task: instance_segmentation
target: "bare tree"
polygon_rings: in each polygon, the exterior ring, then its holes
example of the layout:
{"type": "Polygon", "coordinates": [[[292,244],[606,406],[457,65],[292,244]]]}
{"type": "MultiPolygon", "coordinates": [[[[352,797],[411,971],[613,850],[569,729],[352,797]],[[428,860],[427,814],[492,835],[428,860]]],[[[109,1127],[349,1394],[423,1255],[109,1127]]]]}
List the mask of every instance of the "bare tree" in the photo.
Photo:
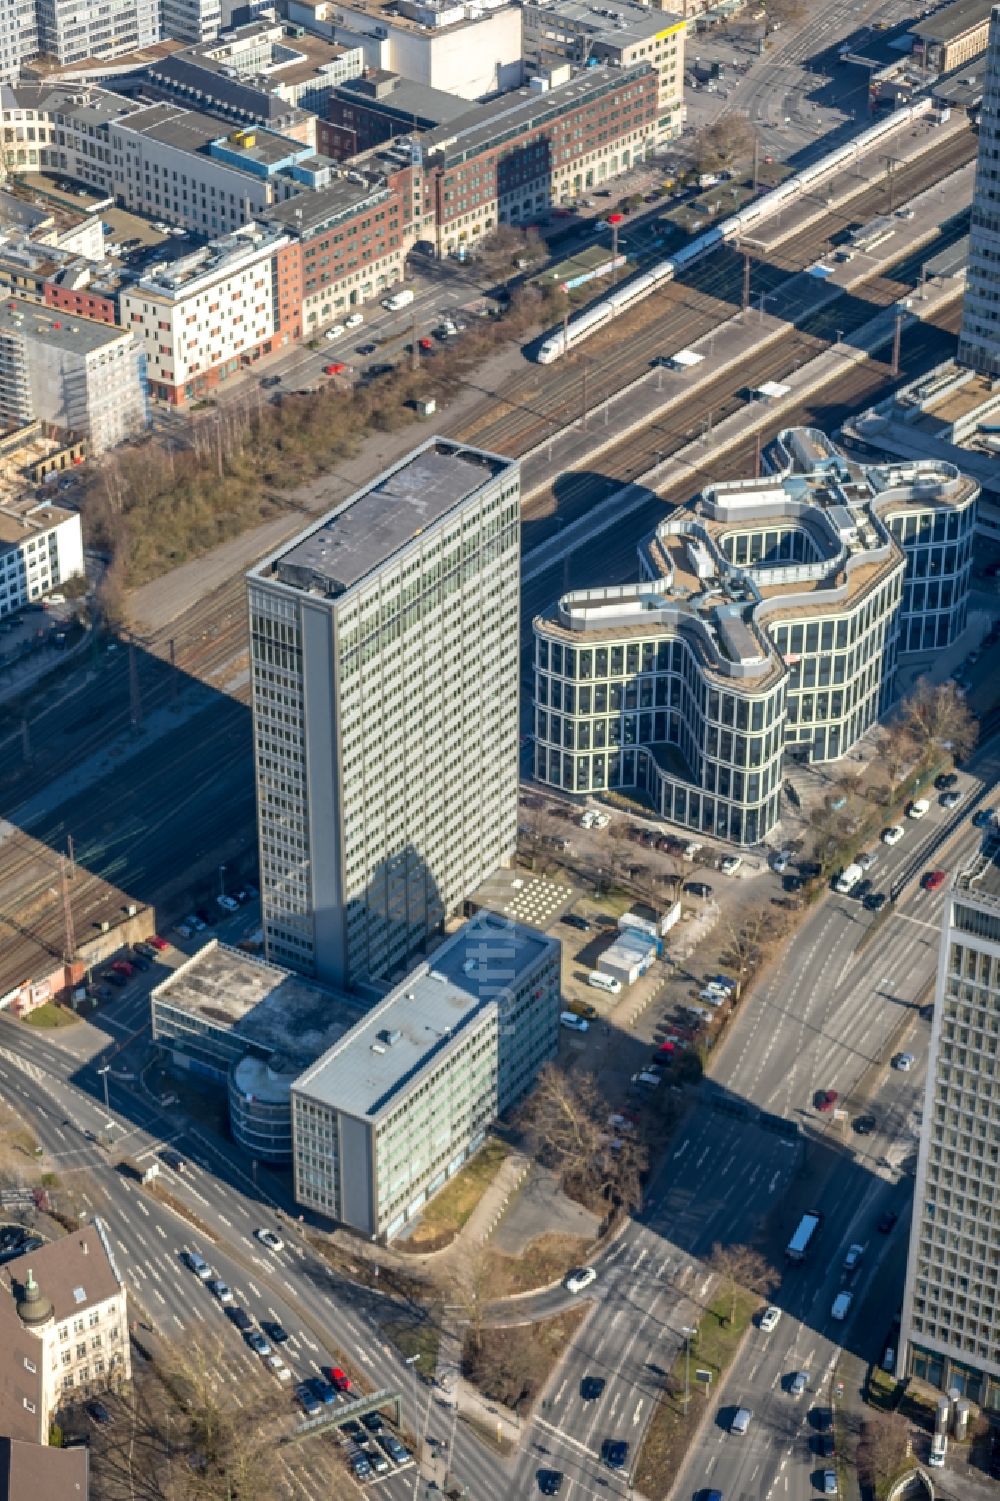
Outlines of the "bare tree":
{"type": "Polygon", "coordinates": [[[869,1410],[864,1419],[857,1454],[859,1472],[880,1495],[888,1484],[897,1474],[907,1457],[909,1428],[905,1419],[899,1412],[869,1410]]]}
{"type": "Polygon", "coordinates": [[[879,737],[879,757],[885,769],[889,784],[890,800],[905,771],[917,757],[918,753],[917,745],[909,726],[905,723],[895,720],[884,727],[879,737]]]}
{"type": "Polygon", "coordinates": [[[730,1302],[728,1321],[730,1325],[735,1321],[737,1296],[741,1289],[766,1296],[777,1279],[774,1269],[762,1254],[753,1248],[745,1245],[734,1245],[726,1246],[716,1242],[706,1264],[719,1279],[725,1289],[730,1302]]]}
{"type": "Polygon", "coordinates": [[[924,752],[937,748],[950,751],[956,759],[963,759],[974,748],[978,735],[978,725],[968,706],[965,696],[952,680],[933,685],[926,676],[917,681],[912,693],[904,700],[900,708],[901,722],[909,732],[918,748],[924,752]]]}
{"type": "Polygon", "coordinates": [[[598,1087],[593,1075],[586,1072],[569,1072],[555,1064],[547,1064],[540,1073],[537,1084],[519,1112],[519,1123],[536,1158],[559,1174],[566,1191],[585,1202],[603,1202],[612,1210],[632,1211],[642,1203],[642,1178],[649,1160],[645,1147],[631,1135],[615,1137],[608,1123],[611,1106],[598,1087]]]}
{"type": "Polygon", "coordinates": [[[802,18],[805,12],[804,0],[764,0],[767,31],[777,30],[782,24],[789,24],[802,18]]]}
{"type": "Polygon", "coordinates": [[[695,163],[700,172],[712,172],[722,168],[728,168],[752,155],[757,137],[753,126],[744,115],[732,114],[703,128],[695,138],[693,149],[695,163]]]}

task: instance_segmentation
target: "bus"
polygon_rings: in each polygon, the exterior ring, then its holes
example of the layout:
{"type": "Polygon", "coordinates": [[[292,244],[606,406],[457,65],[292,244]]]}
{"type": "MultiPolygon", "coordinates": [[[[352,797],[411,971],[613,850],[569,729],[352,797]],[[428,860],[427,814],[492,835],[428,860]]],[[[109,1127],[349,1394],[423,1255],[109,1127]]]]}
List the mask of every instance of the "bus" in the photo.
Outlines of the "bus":
{"type": "Polygon", "coordinates": [[[803,1261],[810,1246],[822,1223],[822,1216],[817,1210],[803,1215],[786,1248],[785,1257],[790,1261],[798,1263],[803,1261]]]}

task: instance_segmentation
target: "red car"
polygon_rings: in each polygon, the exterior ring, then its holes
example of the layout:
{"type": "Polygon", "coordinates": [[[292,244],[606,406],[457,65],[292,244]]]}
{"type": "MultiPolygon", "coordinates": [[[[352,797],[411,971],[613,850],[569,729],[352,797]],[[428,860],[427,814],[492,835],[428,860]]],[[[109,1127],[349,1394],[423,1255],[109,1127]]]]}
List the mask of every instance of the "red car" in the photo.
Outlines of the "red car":
{"type": "Polygon", "coordinates": [[[147,941],[153,948],[159,951],[166,950],[169,946],[168,941],[157,935],[152,935],[147,941]]]}
{"type": "Polygon", "coordinates": [[[833,1108],[839,1098],[838,1092],[834,1090],[825,1090],[817,1093],[814,1100],[816,1109],[821,1112],[828,1112],[833,1108]]]}
{"type": "Polygon", "coordinates": [[[418,340],[418,345],[421,350],[427,351],[431,351],[434,347],[432,339],[428,337],[423,337],[418,340]]]}
{"type": "Polygon", "coordinates": [[[323,373],[329,376],[340,375],[345,372],[346,366],[342,363],[338,362],[325,365],[323,368],[323,373]]]}
{"type": "Polygon", "coordinates": [[[128,978],[132,976],[135,972],[134,967],[122,959],[114,962],[111,967],[113,971],[123,975],[128,978]]]}
{"type": "Polygon", "coordinates": [[[942,870],[938,869],[926,873],[923,879],[923,888],[929,892],[937,891],[945,882],[948,874],[942,870]]]}
{"type": "Polygon", "coordinates": [[[349,1393],[352,1389],[352,1382],[340,1367],[324,1367],[323,1373],[335,1390],[340,1393],[349,1393]]]}
{"type": "Polygon", "coordinates": [[[654,1061],[669,1061],[672,1057],[676,1050],[676,1041],[668,1039],[664,1041],[654,1050],[653,1055],[654,1061]]]}

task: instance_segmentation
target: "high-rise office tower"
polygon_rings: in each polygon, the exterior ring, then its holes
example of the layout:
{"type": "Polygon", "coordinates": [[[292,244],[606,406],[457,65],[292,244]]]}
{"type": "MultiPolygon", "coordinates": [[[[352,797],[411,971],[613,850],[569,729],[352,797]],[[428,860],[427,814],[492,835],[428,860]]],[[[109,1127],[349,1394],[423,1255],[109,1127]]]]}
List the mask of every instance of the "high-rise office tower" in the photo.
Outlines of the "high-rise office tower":
{"type": "Polygon", "coordinates": [[[955,879],[947,899],[939,965],[902,1322],[901,1354],[905,1354],[906,1371],[944,1390],[953,1388],[993,1411],[1000,1410],[1000,1166],[1000,836],[991,829],[979,853],[955,879]]]}
{"type": "Polygon", "coordinates": [[[435,437],[259,564],[248,576],[261,887],[266,948],[269,958],[336,985],[395,974],[424,951],[427,938],[474,888],[514,853],[517,820],[520,555],[518,463],[435,437]]]}
{"type": "Polygon", "coordinates": [[[962,324],[958,348],[958,361],[987,376],[1000,375],[1000,298],[998,294],[997,269],[1000,264],[1000,5],[992,9],[984,75],[977,164],[972,206],[968,265],[962,324]]]}

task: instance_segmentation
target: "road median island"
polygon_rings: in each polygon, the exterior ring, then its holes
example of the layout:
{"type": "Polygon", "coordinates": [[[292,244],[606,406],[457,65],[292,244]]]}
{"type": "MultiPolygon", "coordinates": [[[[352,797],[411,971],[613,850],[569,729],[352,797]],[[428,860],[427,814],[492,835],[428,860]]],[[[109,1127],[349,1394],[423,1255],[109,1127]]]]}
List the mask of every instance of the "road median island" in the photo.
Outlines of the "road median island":
{"type": "Polygon", "coordinates": [[[465,1332],[462,1349],[462,1375],[488,1399],[518,1413],[530,1408],[544,1389],[547,1381],[580,1326],[593,1309],[588,1299],[546,1320],[504,1326],[469,1326],[465,1332]]]}
{"type": "Polygon", "coordinates": [[[660,1378],[661,1390],[640,1448],[633,1482],[636,1489],[651,1501],[668,1501],[691,1448],[714,1409],[713,1393],[721,1390],[727,1370],[736,1356],[761,1300],[757,1295],[737,1288],[735,1297],[724,1287],[718,1287],[699,1321],[696,1335],[691,1338],[689,1353],[682,1349],[667,1372],[660,1378]],[[711,1382],[697,1378],[697,1371],[711,1372],[711,1382]]]}

